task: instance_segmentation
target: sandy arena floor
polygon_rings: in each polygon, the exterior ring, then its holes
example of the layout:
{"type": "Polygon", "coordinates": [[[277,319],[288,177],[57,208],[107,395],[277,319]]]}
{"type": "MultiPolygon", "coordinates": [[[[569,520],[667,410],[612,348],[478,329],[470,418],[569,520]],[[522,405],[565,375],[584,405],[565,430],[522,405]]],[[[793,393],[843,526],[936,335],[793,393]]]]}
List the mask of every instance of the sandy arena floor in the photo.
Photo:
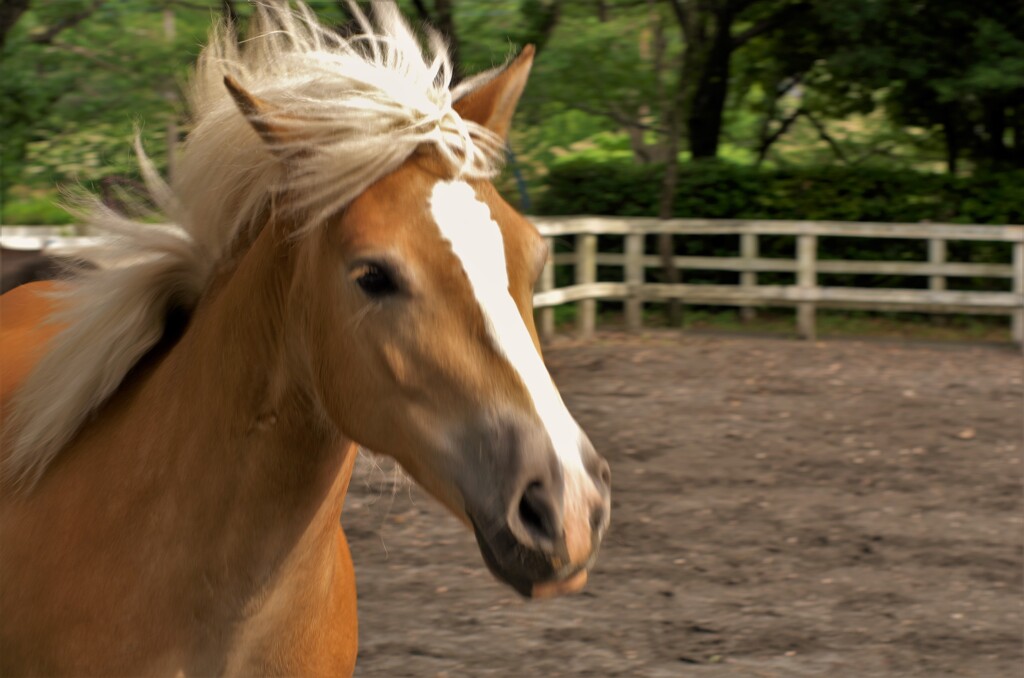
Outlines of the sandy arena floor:
{"type": "Polygon", "coordinates": [[[548,362],[571,410],[613,468],[613,519],[599,563],[583,595],[543,602],[523,601],[488,575],[471,535],[420,490],[366,458],[361,461],[342,517],[357,565],[361,645],[357,676],[725,676],[790,677],[1017,676],[1023,662],[1022,461],[1024,454],[1024,360],[1013,348],[833,341],[819,343],[655,332],[639,337],[607,333],[588,343],[561,339],[547,349],[548,362]]]}

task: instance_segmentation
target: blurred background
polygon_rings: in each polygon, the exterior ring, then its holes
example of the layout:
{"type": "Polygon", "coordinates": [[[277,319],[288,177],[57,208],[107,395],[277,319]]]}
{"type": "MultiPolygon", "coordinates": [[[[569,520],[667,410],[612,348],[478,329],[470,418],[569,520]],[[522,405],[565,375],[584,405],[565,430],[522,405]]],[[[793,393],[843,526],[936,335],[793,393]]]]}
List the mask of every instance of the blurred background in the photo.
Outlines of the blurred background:
{"type": "MultiPolygon", "coordinates": [[[[512,134],[509,168],[498,184],[507,198],[527,213],[710,218],[1017,224],[1024,222],[1024,8],[1007,0],[400,0],[399,5],[414,25],[429,24],[447,35],[459,76],[500,64],[527,42],[540,52],[512,134]]],[[[243,25],[252,8],[243,0],[6,0],[1,9],[2,223],[8,225],[71,224],[75,219],[59,206],[59,186],[81,183],[112,204],[141,189],[130,144],[134,125],[141,126],[145,146],[166,174],[173,173],[174,150],[190,129],[181,89],[211,23],[227,17],[243,25]]],[[[865,244],[848,238],[837,244],[821,243],[827,258],[919,259],[925,242],[865,244]]],[[[1010,264],[1010,246],[1002,243],[950,252],[950,261],[1010,264]]],[[[720,238],[676,238],[676,255],[722,255],[728,248],[720,238]]],[[[946,318],[972,337],[1004,336],[1006,317],[992,321],[946,318]]],[[[345,0],[310,2],[326,23],[342,25],[351,20],[345,0]]],[[[967,278],[955,281],[964,289],[1009,291],[1009,282],[967,278]]],[[[683,323],[731,323],[734,317],[711,308],[709,313],[689,313],[683,323]]],[[[791,240],[762,240],[763,251],[785,256],[791,240]]],[[[861,286],[893,283],[892,277],[851,280],[861,286]]],[[[686,282],[717,282],[722,275],[697,273],[686,282]]],[[[871,313],[841,317],[863,325],[877,321],[871,313]]]]}

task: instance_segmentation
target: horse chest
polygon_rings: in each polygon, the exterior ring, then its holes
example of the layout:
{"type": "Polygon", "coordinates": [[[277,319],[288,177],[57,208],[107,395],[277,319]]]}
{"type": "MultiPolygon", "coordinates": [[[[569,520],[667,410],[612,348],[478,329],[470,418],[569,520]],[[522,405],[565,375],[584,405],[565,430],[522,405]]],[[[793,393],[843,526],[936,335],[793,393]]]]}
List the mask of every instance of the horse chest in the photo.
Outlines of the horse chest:
{"type": "Polygon", "coordinates": [[[246,623],[229,657],[225,673],[232,676],[269,675],[345,676],[353,674],[358,647],[358,631],[354,569],[344,533],[337,529],[335,559],[327,571],[314,573],[301,571],[303,567],[298,565],[294,580],[284,582],[268,595],[256,613],[246,623]]]}
{"type": "Polygon", "coordinates": [[[333,562],[320,573],[304,567],[285,573],[250,617],[238,624],[190,607],[195,599],[188,590],[153,591],[145,596],[118,594],[116,586],[101,590],[78,577],[44,577],[44,567],[18,581],[2,578],[6,614],[0,626],[0,673],[7,675],[79,675],[86,671],[101,674],[172,676],[207,675],[249,676],[254,675],[345,676],[353,673],[357,651],[356,595],[353,566],[344,536],[338,528],[333,562]],[[22,591],[37,592],[32,601],[20,601],[22,591]],[[59,610],[53,603],[64,601],[59,610]]]}

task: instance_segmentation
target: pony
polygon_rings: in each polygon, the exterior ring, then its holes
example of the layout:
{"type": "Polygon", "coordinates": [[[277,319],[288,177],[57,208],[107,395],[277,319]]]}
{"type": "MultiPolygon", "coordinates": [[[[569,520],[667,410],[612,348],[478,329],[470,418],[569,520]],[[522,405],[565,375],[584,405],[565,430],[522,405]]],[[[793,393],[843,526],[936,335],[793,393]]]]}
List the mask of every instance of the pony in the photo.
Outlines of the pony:
{"type": "Polygon", "coordinates": [[[90,266],[87,262],[82,262],[62,256],[59,250],[55,252],[45,247],[6,247],[0,243],[0,295],[18,286],[30,282],[50,280],[72,276],[77,269],[90,266]]]}
{"type": "Polygon", "coordinates": [[[148,190],[174,228],[140,224],[97,203],[91,207],[90,229],[114,233],[88,256],[98,265],[68,282],[31,283],[0,297],[3,440],[0,510],[0,673],[7,675],[345,675],[353,672],[358,643],[353,564],[339,519],[359,446],[390,456],[473,532],[484,562],[496,578],[527,598],[575,593],[585,585],[610,518],[610,472],[564,404],[544,364],[532,316],[531,291],[548,253],[535,227],[502,199],[490,181],[499,169],[511,121],[535,52],[528,46],[505,65],[451,86],[452,70],[443,39],[430,31],[420,40],[391,3],[375,2],[372,19],[350,5],[359,27],[346,37],[320,24],[307,6],[280,2],[258,5],[242,43],[227,23],[215,27],[187,85],[192,128],[168,185],[135,142],[148,190]]]}
{"type": "Polygon", "coordinates": [[[0,245],[0,295],[20,285],[30,282],[53,279],[59,276],[61,272],[60,264],[44,253],[43,249],[31,249],[9,248],[0,245]]]}

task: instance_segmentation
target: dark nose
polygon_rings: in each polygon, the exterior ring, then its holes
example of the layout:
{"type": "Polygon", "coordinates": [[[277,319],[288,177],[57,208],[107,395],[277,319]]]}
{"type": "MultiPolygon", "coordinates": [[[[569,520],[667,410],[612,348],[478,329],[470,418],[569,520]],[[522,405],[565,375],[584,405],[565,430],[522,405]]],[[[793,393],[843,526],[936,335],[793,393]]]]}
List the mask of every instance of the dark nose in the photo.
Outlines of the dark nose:
{"type": "MultiPolygon", "coordinates": [[[[610,468],[605,460],[591,450],[589,455],[585,454],[584,466],[597,491],[596,497],[591,490],[582,496],[570,498],[572,502],[582,503],[571,516],[565,516],[566,506],[564,476],[559,471],[528,482],[521,492],[517,494],[508,513],[508,525],[513,535],[522,545],[542,553],[547,556],[564,556],[567,548],[567,529],[589,531],[590,535],[583,538],[587,544],[600,539],[609,522],[610,468]]],[[[569,542],[578,543],[582,537],[576,535],[569,542]]]]}
{"type": "Polygon", "coordinates": [[[594,482],[599,492],[605,497],[610,494],[611,484],[611,473],[610,466],[606,460],[593,452],[591,447],[591,455],[584,454],[586,470],[594,482]]]}
{"type": "Polygon", "coordinates": [[[591,455],[584,455],[586,469],[600,495],[601,499],[592,510],[590,517],[590,526],[595,538],[600,540],[609,524],[610,517],[611,472],[609,463],[590,448],[591,455]]]}
{"type": "Polygon", "coordinates": [[[493,449],[494,453],[471,456],[472,462],[460,465],[460,485],[484,560],[495,575],[526,597],[532,596],[537,585],[554,582],[565,591],[576,590],[586,582],[585,571],[593,562],[610,519],[610,472],[607,464],[594,450],[586,436],[581,434],[579,450],[565,450],[569,457],[563,460],[554,448],[547,430],[532,417],[505,415],[468,430],[460,449],[493,449]],[[574,459],[576,451],[582,458],[574,459]]]}

